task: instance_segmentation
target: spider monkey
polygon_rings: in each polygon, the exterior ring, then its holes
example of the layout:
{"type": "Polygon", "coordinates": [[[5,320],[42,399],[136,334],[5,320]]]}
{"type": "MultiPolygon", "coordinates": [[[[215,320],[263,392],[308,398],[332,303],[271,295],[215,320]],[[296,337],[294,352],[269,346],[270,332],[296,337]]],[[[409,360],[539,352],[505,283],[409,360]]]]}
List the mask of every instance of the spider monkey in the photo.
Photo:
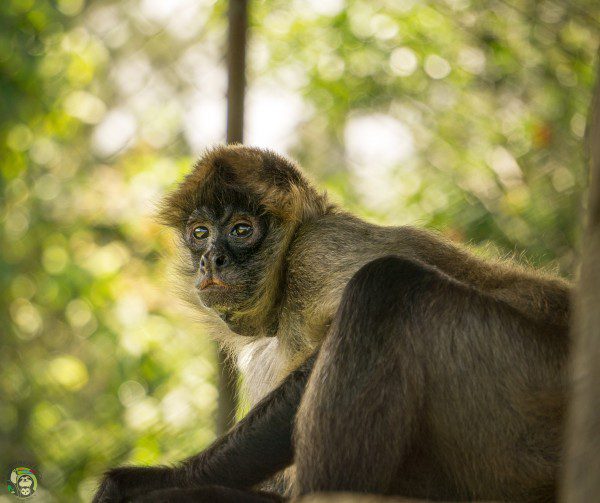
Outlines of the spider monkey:
{"type": "Polygon", "coordinates": [[[385,227],[368,223],[332,204],[325,194],[316,190],[296,163],[270,151],[233,144],[209,149],[179,186],[164,198],[159,218],[176,230],[181,242],[181,275],[189,300],[197,306],[213,336],[237,362],[253,407],[246,417],[203,452],[172,467],[121,467],[107,471],[93,502],[280,501],[286,497],[339,491],[440,500],[554,501],[561,460],[562,429],[568,379],[570,283],[502,261],[485,261],[434,233],[409,226],[385,227]],[[259,490],[260,484],[285,470],[287,485],[283,494],[259,490]]]}

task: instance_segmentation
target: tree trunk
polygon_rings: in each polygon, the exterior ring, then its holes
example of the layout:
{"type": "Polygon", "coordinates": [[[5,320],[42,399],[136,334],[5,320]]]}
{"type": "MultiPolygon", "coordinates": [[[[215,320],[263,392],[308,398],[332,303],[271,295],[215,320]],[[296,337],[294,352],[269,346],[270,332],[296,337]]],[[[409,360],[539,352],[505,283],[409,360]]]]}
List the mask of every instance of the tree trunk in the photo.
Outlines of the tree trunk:
{"type": "Polygon", "coordinates": [[[582,243],[582,258],[580,278],[575,297],[573,325],[574,354],[573,359],[573,387],[567,431],[566,468],[562,491],[563,501],[570,503],[581,503],[600,502],[600,70],[599,72],[588,125],[587,140],[590,169],[590,183],[586,223],[582,243]]]}

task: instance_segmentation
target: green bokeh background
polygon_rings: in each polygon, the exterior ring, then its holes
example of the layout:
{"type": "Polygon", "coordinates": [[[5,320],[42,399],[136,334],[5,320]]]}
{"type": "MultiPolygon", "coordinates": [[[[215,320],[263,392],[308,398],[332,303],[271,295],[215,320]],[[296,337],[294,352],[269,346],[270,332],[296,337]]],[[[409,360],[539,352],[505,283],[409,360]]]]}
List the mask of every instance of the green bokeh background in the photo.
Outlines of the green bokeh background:
{"type": "MultiPolygon", "coordinates": [[[[168,463],[200,450],[214,438],[213,415],[216,403],[214,348],[169,287],[168,258],[174,237],[151,220],[159,195],[182,177],[203,147],[223,138],[225,73],[226,3],[207,1],[5,0],[0,4],[0,467],[7,473],[18,464],[36,465],[40,472],[39,501],[89,501],[99,473],[118,463],[168,463]]],[[[600,34],[600,8],[596,0],[476,0],[252,1],[248,56],[249,138],[293,155],[334,199],[367,218],[384,224],[421,224],[468,243],[483,254],[505,255],[570,276],[576,272],[579,219],[587,177],[582,144],[600,34]]],[[[14,497],[0,493],[1,503],[14,497]]]]}

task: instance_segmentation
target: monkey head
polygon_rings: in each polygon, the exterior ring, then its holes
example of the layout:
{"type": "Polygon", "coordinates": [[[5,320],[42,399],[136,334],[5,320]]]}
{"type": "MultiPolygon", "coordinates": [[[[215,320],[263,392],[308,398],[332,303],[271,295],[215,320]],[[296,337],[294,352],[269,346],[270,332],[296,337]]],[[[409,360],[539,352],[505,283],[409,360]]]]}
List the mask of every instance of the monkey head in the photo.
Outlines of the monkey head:
{"type": "Polygon", "coordinates": [[[199,300],[202,307],[214,311],[238,333],[244,334],[268,323],[280,290],[279,283],[282,279],[285,253],[296,230],[301,223],[325,212],[330,208],[324,194],[319,194],[308,181],[294,162],[270,151],[237,145],[215,147],[206,152],[179,186],[163,200],[160,215],[162,222],[178,230],[184,250],[184,265],[181,269],[195,298],[199,300]]]}

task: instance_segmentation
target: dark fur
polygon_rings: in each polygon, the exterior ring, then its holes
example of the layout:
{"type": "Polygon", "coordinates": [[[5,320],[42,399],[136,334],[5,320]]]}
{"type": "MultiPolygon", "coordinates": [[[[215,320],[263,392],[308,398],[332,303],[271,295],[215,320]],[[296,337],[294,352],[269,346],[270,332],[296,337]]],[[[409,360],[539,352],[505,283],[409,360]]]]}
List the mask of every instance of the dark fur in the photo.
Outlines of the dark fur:
{"type": "MultiPolygon", "coordinates": [[[[294,163],[271,152],[232,145],[209,151],[174,193],[166,197],[162,213],[163,221],[179,230],[184,239],[190,214],[210,208],[240,206],[268,223],[260,246],[231,266],[231,276],[250,267],[261,272],[260,279],[248,287],[243,297],[230,295],[227,318],[204,305],[193,286],[199,275],[198,256],[188,246],[182,255],[187,297],[196,304],[217,340],[237,359],[254,407],[240,424],[206,451],[174,468],[163,468],[162,487],[228,486],[233,491],[250,489],[294,460],[294,469],[288,471],[291,493],[304,494],[319,491],[352,491],[451,500],[490,498],[520,501],[553,501],[560,454],[568,348],[569,286],[565,281],[500,261],[485,261],[430,232],[410,227],[381,227],[365,222],[333,206],[311,186],[294,163]],[[319,352],[304,395],[302,387],[310,372],[309,355],[319,352]]],[[[102,484],[111,487],[113,496],[95,501],[116,501],[157,488],[142,481],[120,485],[118,471],[112,471],[102,484]]],[[[179,494],[183,501],[205,501],[202,490],[198,490],[179,494]]],[[[230,495],[221,487],[217,492],[225,502],[230,495]]]]}
{"type": "Polygon", "coordinates": [[[537,396],[561,395],[565,377],[561,371],[567,355],[567,338],[523,317],[514,309],[424,264],[391,256],[372,262],[361,269],[348,284],[332,328],[323,345],[299,412],[295,431],[297,488],[300,493],[337,490],[392,494],[441,500],[499,499],[513,501],[550,501],[554,498],[556,470],[560,459],[560,411],[541,400],[532,411],[529,402],[537,396]],[[368,441],[349,440],[358,439],[367,434],[368,441]]]}

